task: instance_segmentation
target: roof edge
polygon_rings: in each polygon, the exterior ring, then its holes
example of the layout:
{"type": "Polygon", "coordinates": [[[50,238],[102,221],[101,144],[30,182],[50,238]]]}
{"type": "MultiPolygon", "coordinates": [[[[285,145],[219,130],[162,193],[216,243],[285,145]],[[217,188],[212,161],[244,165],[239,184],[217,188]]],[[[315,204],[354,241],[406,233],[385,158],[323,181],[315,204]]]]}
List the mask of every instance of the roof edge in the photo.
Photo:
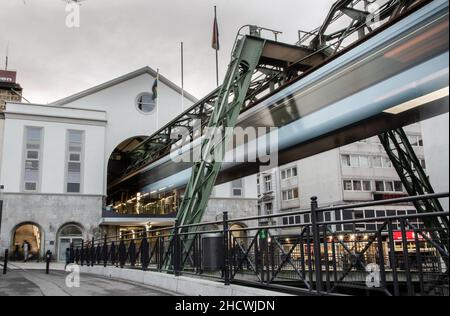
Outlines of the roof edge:
{"type": "MultiPolygon", "coordinates": [[[[96,93],[114,86],[121,83],[139,76],[144,74],[148,74],[155,78],[158,74],[155,70],[148,66],[146,66],[137,70],[116,78],[101,84],[61,99],[48,104],[54,106],[62,106],[80,99],[90,95],[96,93]]],[[[159,80],[166,85],[178,93],[182,95],[183,90],[177,85],[165,77],[159,74],[159,80]]],[[[195,103],[199,100],[189,93],[184,90],[184,95],[188,99],[194,103],[195,103]]]]}

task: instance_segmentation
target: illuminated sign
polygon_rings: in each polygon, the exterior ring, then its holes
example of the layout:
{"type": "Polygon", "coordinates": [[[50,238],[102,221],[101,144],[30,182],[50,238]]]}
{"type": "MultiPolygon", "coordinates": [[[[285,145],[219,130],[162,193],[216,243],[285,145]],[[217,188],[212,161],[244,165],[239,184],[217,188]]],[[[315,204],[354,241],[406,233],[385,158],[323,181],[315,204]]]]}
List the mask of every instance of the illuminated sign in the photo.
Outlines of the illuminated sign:
{"type": "Polygon", "coordinates": [[[0,70],[0,82],[15,83],[16,83],[16,72],[10,71],[0,70]]]}

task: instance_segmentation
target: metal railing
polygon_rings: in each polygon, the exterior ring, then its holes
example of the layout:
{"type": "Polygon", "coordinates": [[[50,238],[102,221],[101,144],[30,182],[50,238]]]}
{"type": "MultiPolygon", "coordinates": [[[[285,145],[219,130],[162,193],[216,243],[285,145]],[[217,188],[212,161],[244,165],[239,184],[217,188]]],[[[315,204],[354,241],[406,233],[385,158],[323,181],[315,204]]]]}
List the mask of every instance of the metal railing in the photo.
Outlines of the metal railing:
{"type": "Polygon", "coordinates": [[[120,236],[106,236],[102,239],[82,243],[81,247],[71,249],[71,261],[81,265],[98,265],[147,270],[216,280],[225,284],[236,283],[278,290],[297,294],[320,295],[385,295],[389,296],[412,295],[435,295],[448,296],[448,232],[448,227],[430,227],[427,223],[442,223],[446,221],[430,221],[426,219],[448,219],[448,212],[399,215],[378,217],[331,220],[324,214],[337,211],[361,209],[378,206],[388,206],[450,197],[448,193],[443,193],[356,204],[319,208],[317,198],[311,198],[311,210],[242,218],[230,219],[225,211],[223,220],[191,225],[169,227],[120,236]],[[310,222],[287,225],[278,224],[262,227],[257,224],[262,219],[281,220],[284,216],[309,215],[310,222]],[[362,223],[377,223],[375,231],[358,231],[355,227],[362,223]],[[188,227],[196,227],[193,233],[181,233],[188,227]],[[347,229],[335,229],[340,226],[347,229]]]}

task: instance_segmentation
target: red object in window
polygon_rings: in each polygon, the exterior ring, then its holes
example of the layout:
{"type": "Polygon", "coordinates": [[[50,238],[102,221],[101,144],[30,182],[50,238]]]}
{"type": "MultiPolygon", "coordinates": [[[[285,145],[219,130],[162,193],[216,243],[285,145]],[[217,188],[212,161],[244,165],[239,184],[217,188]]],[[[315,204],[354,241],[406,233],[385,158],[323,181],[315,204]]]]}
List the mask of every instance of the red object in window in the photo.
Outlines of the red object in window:
{"type": "MultiPolygon", "coordinates": [[[[394,231],[393,234],[394,241],[402,241],[403,239],[402,232],[400,231],[394,231]]],[[[413,231],[406,231],[406,237],[407,241],[415,241],[415,232],[413,231]]],[[[418,239],[422,241],[424,240],[423,236],[420,234],[418,234],[418,239]]]]}

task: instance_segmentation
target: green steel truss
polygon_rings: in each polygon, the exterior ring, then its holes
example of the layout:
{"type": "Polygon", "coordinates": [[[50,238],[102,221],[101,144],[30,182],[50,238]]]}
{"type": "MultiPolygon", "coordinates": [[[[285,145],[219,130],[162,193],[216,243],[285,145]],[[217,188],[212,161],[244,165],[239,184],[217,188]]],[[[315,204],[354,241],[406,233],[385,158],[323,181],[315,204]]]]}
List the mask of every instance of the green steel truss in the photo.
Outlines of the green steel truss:
{"type": "MultiPolygon", "coordinates": [[[[427,175],[410,142],[404,130],[401,128],[392,130],[378,136],[400,178],[408,194],[411,196],[431,194],[435,193],[427,175]]],[[[424,219],[424,223],[427,228],[444,228],[443,236],[434,236],[443,242],[440,243],[447,250],[448,236],[448,222],[448,218],[440,218],[439,222],[435,217],[434,220],[424,219]]],[[[420,201],[415,202],[414,205],[418,213],[437,212],[442,212],[444,211],[438,199],[430,199],[432,200],[420,201]]]]}
{"type": "Polygon", "coordinates": [[[199,223],[202,218],[212,191],[221,168],[221,162],[224,158],[225,150],[223,150],[229,141],[241,110],[247,95],[252,79],[253,74],[257,67],[264,48],[265,40],[248,36],[238,40],[236,47],[223,84],[220,90],[216,105],[209,121],[209,125],[202,141],[201,150],[202,158],[194,164],[192,176],[186,189],[184,198],[178,216],[178,220],[181,225],[189,225],[199,223]]]}

